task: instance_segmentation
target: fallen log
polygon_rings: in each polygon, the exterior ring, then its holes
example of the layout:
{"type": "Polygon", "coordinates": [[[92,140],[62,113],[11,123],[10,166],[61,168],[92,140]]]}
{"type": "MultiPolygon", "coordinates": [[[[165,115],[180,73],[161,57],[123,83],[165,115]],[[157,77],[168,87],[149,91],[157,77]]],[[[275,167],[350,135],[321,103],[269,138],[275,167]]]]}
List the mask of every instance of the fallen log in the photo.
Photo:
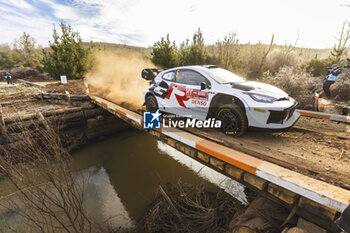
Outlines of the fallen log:
{"type": "Polygon", "coordinates": [[[86,95],[70,95],[70,98],[68,98],[66,94],[52,93],[46,93],[38,94],[40,93],[36,93],[32,95],[34,96],[33,97],[37,99],[52,99],[65,100],[69,100],[69,99],[73,101],[89,101],[90,99],[90,97],[86,95]]]}
{"type": "Polygon", "coordinates": [[[24,99],[19,100],[15,100],[11,101],[3,102],[0,103],[3,107],[6,106],[15,104],[19,103],[32,102],[37,101],[37,99],[24,99]]]}

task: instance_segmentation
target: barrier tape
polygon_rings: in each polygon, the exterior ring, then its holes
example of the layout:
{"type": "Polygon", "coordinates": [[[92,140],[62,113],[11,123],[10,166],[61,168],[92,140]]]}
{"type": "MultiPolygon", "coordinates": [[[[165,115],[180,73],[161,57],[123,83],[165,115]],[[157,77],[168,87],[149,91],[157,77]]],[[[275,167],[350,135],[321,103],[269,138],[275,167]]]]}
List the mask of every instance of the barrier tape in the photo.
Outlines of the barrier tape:
{"type": "MultiPolygon", "coordinates": [[[[176,128],[170,129],[161,129],[155,130],[167,136],[183,143],[193,148],[217,158],[225,162],[257,176],[277,185],[337,211],[342,212],[349,206],[350,200],[350,191],[301,174],[279,166],[275,164],[265,161],[213,142],[176,128]]],[[[119,106],[113,103],[91,95],[92,100],[102,106],[125,116],[138,124],[142,128],[142,116],[119,106]]],[[[297,110],[303,115],[314,116],[313,114],[318,114],[314,117],[320,116],[327,119],[334,119],[333,114],[328,114],[301,110],[297,110]]]]}

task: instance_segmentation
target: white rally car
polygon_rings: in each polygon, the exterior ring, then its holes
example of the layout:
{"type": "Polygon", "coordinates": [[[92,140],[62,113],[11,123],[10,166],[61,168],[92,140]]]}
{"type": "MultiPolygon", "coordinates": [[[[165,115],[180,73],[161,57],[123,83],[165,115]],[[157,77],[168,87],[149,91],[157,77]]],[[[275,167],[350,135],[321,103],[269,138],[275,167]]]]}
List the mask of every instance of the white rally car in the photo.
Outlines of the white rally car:
{"type": "Polygon", "coordinates": [[[174,68],[166,70],[148,69],[144,69],[141,74],[144,79],[150,81],[150,87],[143,92],[145,104],[148,111],[155,111],[159,109],[160,111],[201,120],[205,120],[211,118],[221,120],[221,128],[223,132],[237,136],[242,135],[249,127],[280,130],[288,129],[293,126],[300,116],[295,110],[297,104],[295,100],[279,88],[267,84],[255,82],[246,81],[231,72],[213,65],[205,65],[201,66],[187,66],[174,68]]]}

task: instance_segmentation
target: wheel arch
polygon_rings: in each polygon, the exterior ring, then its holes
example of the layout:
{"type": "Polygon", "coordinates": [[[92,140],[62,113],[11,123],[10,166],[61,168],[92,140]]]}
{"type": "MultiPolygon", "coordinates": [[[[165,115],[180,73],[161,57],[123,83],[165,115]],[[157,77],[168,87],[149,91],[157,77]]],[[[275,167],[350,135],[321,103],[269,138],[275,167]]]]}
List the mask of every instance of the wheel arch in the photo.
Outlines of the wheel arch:
{"type": "Polygon", "coordinates": [[[238,97],[233,95],[223,94],[219,93],[221,94],[216,94],[213,98],[210,104],[209,109],[207,116],[207,120],[209,118],[214,118],[216,112],[219,107],[226,104],[230,104],[234,103],[240,107],[244,112],[246,115],[246,108],[242,100],[238,97]]]}
{"type": "Polygon", "coordinates": [[[144,102],[148,96],[152,95],[156,98],[155,94],[153,92],[149,91],[145,94],[144,98],[144,102]]]}

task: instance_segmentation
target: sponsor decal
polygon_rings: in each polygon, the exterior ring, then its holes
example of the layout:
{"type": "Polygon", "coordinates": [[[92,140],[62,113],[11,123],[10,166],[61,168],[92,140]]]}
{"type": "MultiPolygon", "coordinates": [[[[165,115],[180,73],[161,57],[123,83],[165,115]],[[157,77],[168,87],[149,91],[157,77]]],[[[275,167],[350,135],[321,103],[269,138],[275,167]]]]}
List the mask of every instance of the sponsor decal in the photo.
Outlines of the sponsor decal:
{"type": "Polygon", "coordinates": [[[208,99],[208,92],[203,91],[194,89],[193,88],[191,94],[190,98],[194,99],[203,100],[207,101],[208,99]]]}
{"type": "Polygon", "coordinates": [[[187,107],[184,102],[188,101],[188,100],[192,99],[191,103],[194,104],[202,106],[206,106],[209,98],[208,92],[190,88],[186,88],[173,83],[170,86],[174,89],[167,89],[167,94],[165,98],[169,99],[174,90],[175,90],[174,94],[177,101],[179,105],[185,108],[187,107]]]}

